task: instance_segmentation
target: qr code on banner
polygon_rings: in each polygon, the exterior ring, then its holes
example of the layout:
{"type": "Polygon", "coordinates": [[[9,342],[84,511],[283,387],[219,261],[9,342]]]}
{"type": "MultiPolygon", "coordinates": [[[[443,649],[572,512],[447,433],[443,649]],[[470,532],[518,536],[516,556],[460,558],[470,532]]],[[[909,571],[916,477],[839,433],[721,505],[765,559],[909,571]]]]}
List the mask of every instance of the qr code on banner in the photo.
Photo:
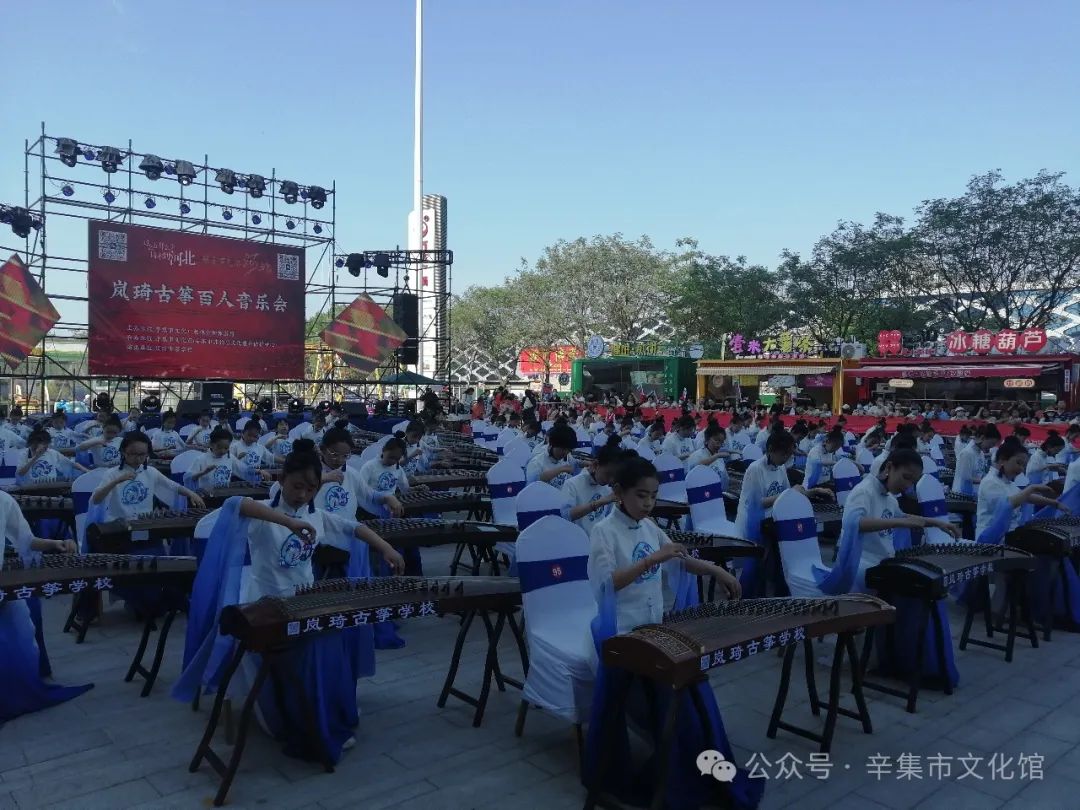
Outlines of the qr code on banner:
{"type": "Polygon", "coordinates": [[[111,260],[124,262],[128,261],[127,246],[127,233],[108,231],[99,231],[98,247],[99,259],[111,260]]]}
{"type": "Polygon", "coordinates": [[[277,276],[279,280],[284,280],[299,281],[299,256],[279,253],[277,256],[277,276]]]}

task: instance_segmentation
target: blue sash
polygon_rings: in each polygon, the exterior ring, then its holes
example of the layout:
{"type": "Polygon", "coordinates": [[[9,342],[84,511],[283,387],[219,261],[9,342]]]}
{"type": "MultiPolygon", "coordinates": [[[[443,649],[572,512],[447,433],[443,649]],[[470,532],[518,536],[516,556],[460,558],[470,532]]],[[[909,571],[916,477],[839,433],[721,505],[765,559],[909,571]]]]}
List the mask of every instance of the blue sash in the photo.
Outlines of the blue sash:
{"type": "Polygon", "coordinates": [[[547,560],[523,562],[518,561],[517,572],[522,594],[529,593],[542,588],[567,582],[581,581],[588,579],[588,555],[547,560]]]}

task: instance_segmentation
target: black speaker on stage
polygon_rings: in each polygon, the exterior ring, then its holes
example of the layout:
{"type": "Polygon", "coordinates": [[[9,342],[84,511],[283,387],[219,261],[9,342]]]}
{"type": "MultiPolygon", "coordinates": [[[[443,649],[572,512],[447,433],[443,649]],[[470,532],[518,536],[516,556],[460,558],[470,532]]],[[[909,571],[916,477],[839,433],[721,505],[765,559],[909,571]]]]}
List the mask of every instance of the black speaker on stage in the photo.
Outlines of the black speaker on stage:
{"type": "Polygon", "coordinates": [[[230,401],[233,397],[233,384],[230,382],[203,382],[201,386],[201,398],[208,402],[208,406],[215,411],[220,408],[227,407],[230,401]]]}
{"type": "Polygon", "coordinates": [[[418,363],[419,357],[418,337],[419,333],[418,312],[418,296],[410,293],[398,293],[393,296],[393,316],[395,323],[406,333],[406,340],[396,351],[399,362],[403,365],[410,365],[418,363]]]}
{"type": "Polygon", "coordinates": [[[179,418],[191,421],[196,423],[203,412],[210,409],[210,405],[207,400],[199,399],[194,400],[181,400],[176,411],[179,418]]]}

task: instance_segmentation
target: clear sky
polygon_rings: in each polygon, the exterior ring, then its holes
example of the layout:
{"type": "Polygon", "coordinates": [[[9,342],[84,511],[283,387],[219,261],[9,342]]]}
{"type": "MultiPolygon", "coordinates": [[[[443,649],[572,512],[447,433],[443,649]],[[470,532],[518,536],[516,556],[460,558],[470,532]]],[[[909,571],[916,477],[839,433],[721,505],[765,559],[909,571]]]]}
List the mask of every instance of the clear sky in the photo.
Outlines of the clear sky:
{"type": "MultiPolygon", "coordinates": [[[[805,251],[840,219],[869,220],[878,209],[906,216],[923,198],[960,193],[969,175],[998,167],[1012,180],[1053,168],[1080,184],[1080,63],[1076,41],[1080,7],[1074,0],[1009,2],[791,0],[756,3],[697,0],[428,0],[426,7],[426,190],[449,198],[449,246],[455,251],[454,286],[495,282],[557,239],[602,233],[647,234],[665,248],[681,236],[696,236],[704,249],[774,266],[782,248],[805,251]]],[[[94,143],[126,144],[169,157],[210,155],[213,163],[320,184],[338,181],[338,244],[344,252],[404,244],[411,200],[413,0],[188,0],[182,3],[153,0],[5,0],[0,28],[4,73],[0,91],[0,202],[22,201],[22,144],[46,121],[50,132],[94,143]]]]}

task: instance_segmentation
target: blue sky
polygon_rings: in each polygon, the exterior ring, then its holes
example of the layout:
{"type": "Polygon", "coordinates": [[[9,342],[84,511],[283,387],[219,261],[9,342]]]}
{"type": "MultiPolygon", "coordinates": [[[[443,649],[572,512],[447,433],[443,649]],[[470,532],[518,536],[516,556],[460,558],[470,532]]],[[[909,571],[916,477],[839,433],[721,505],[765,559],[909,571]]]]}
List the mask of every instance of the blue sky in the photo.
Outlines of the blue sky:
{"type": "MultiPolygon", "coordinates": [[[[923,198],[960,193],[969,175],[999,167],[1012,180],[1046,169],[1065,170],[1071,183],[1080,183],[1077,29],[1080,7],[1075,2],[736,2],[670,0],[428,0],[426,8],[426,190],[449,197],[449,245],[455,252],[454,284],[494,283],[555,240],[599,233],[647,234],[665,248],[682,236],[696,236],[704,249],[774,266],[781,249],[806,250],[839,219],[869,220],[877,210],[906,215],[923,198]]],[[[338,242],[343,251],[402,245],[411,201],[412,0],[168,2],[127,0],[7,3],[0,38],[7,70],[0,94],[0,202],[22,201],[22,139],[35,136],[43,119],[53,134],[122,146],[130,137],[138,149],[175,157],[210,155],[213,162],[317,184],[338,180],[338,242]]]]}

